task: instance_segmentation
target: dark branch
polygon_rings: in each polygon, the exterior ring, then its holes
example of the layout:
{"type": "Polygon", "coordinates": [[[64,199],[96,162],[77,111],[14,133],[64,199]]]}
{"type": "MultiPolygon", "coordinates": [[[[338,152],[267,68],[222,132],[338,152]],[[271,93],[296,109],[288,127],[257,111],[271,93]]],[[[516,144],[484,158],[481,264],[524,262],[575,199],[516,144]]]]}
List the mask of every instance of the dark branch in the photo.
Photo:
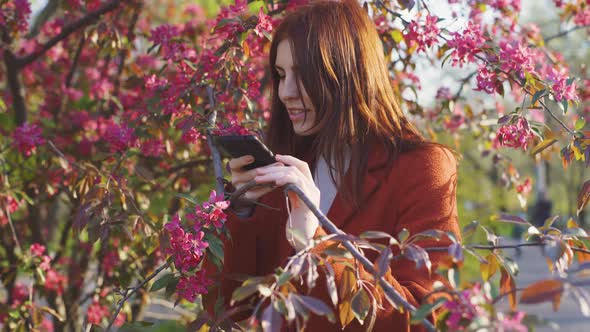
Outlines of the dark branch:
{"type": "Polygon", "coordinates": [[[577,30],[586,28],[590,28],[590,24],[588,25],[576,26],[576,27],[563,31],[554,35],[548,37],[544,39],[544,42],[547,43],[555,39],[560,38],[567,35],[572,32],[577,30]]]}
{"type": "Polygon", "coordinates": [[[107,3],[100,8],[87,14],[78,20],[73,22],[62,29],[61,33],[55,36],[47,42],[38,50],[22,58],[18,59],[18,67],[21,68],[29,64],[37,59],[58,43],[68,37],[69,35],[90,24],[97,20],[100,16],[116,9],[121,5],[121,0],[114,0],[107,3]]]}

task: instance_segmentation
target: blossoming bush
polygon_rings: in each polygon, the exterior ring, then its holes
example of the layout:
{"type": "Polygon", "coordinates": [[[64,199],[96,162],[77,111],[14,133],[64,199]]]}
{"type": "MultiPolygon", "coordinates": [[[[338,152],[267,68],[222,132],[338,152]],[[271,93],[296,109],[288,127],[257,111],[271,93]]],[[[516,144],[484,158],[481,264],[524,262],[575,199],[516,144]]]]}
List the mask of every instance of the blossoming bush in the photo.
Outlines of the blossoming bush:
{"type": "MultiPolygon", "coordinates": [[[[33,19],[29,0],[0,0],[1,95],[0,111],[0,323],[6,330],[76,331],[125,325],[124,329],[169,328],[230,327],[239,308],[221,308],[219,301],[215,313],[204,312],[201,301],[215,281],[203,266],[205,259],[218,269],[222,266],[228,196],[222,195],[221,168],[217,151],[209,145],[208,134],[260,132],[270,115],[265,60],[272,31],[284,13],[309,1],[238,1],[209,14],[198,4],[161,1],[74,0],[49,2],[33,19]],[[178,311],[178,322],[144,322],[147,308],[157,301],[178,311]]],[[[504,153],[508,149],[520,150],[540,159],[558,153],[565,168],[575,160],[590,164],[590,145],[584,117],[589,110],[590,82],[585,71],[573,72],[563,55],[548,46],[551,40],[582,31],[586,37],[590,22],[590,4],[584,0],[553,1],[550,8],[559,14],[563,32],[545,38],[537,25],[519,23],[520,0],[447,0],[451,17],[438,17],[427,1],[384,1],[365,2],[382,39],[394,88],[404,108],[433,140],[441,132],[450,132],[459,139],[472,135],[482,147],[481,158],[492,158],[503,177],[505,190],[516,192],[523,200],[531,190],[531,180],[522,178],[504,153]],[[467,73],[456,87],[439,86],[434,107],[423,102],[416,91],[422,86],[415,64],[425,59],[467,73]],[[520,105],[506,111],[464,96],[467,90],[492,98],[502,98],[520,105]],[[469,21],[450,31],[448,20],[469,21]],[[534,111],[547,115],[538,120],[534,111]]],[[[378,252],[377,275],[400,256],[430,269],[428,251],[420,247],[419,239],[451,238],[451,246],[428,249],[447,252],[447,260],[439,270],[450,282],[433,290],[448,296],[427,302],[413,312],[413,323],[420,324],[434,309],[440,313],[434,327],[448,331],[489,329],[523,331],[534,322],[531,314],[519,310],[518,303],[553,302],[556,309],[566,288],[579,303],[582,314],[589,315],[585,276],[588,271],[588,235],[572,216],[562,228],[555,227],[555,218],[533,221],[498,212],[493,218],[525,228],[525,246],[541,246],[550,268],[558,273],[555,279],[541,280],[522,289],[515,284],[516,264],[499,246],[498,238],[485,224],[464,222],[464,239],[480,229],[489,244],[459,243],[451,235],[433,231],[422,234],[380,234],[373,232],[320,239],[358,245],[378,252]],[[482,280],[464,280],[465,255],[476,257],[482,280]],[[510,309],[496,305],[507,297],[510,309]],[[388,246],[373,240],[388,238],[388,246]]],[[[234,294],[234,302],[250,298],[254,315],[241,325],[249,329],[276,330],[279,324],[288,323],[303,327],[309,315],[323,315],[344,326],[354,320],[365,321],[375,304],[370,288],[378,281],[357,280],[354,269],[347,270],[349,285],[332,284],[328,257],[353,257],[347,250],[334,247],[318,254],[305,249],[271,275],[248,278],[234,294]],[[332,304],[298,293],[295,283],[301,275],[310,288],[318,278],[318,266],[325,266],[332,304]]],[[[590,198],[590,183],[582,184],[576,208],[580,214],[590,198]]]]}

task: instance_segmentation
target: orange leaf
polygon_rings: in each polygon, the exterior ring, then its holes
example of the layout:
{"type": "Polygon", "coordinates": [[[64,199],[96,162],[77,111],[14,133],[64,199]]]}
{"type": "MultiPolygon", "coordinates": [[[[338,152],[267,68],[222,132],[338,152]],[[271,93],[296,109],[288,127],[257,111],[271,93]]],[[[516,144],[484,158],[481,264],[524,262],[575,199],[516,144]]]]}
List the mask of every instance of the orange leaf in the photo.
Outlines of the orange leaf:
{"type": "Polygon", "coordinates": [[[521,295],[520,302],[522,303],[529,304],[540,303],[548,301],[552,301],[554,310],[558,309],[564,288],[562,282],[558,280],[543,280],[534,283],[530,285],[524,289],[521,295]]]}
{"type": "Polygon", "coordinates": [[[505,268],[501,268],[501,272],[500,289],[503,294],[507,294],[508,296],[510,307],[512,311],[516,311],[517,308],[516,289],[514,278],[509,274],[505,268]]]}
{"type": "Polygon", "coordinates": [[[587,205],[590,198],[590,180],[587,180],[582,186],[581,190],[579,191],[577,203],[577,215],[581,214],[580,213],[585,207],[587,205]]]}

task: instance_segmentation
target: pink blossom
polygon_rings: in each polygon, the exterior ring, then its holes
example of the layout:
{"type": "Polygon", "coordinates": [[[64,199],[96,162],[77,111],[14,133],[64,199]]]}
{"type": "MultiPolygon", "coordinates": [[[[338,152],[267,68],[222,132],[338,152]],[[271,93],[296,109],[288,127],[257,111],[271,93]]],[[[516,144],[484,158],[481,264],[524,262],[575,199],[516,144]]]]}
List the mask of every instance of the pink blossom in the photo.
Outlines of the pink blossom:
{"type": "Polygon", "coordinates": [[[160,139],[148,139],[141,144],[141,149],[142,153],[146,156],[153,157],[158,157],[165,153],[165,149],[164,145],[160,139]]]}
{"type": "Polygon", "coordinates": [[[454,49],[452,54],[453,66],[458,64],[461,66],[466,63],[475,61],[475,55],[479,54],[486,41],[481,28],[480,25],[469,22],[464,31],[460,32],[456,32],[452,34],[452,39],[448,41],[447,45],[454,49]]]}
{"type": "Polygon", "coordinates": [[[208,202],[204,202],[201,206],[196,206],[194,215],[186,215],[197,222],[196,226],[196,230],[199,230],[201,226],[210,227],[221,228],[227,219],[227,215],[222,211],[229,207],[229,201],[225,200],[222,194],[217,195],[215,191],[212,191],[208,202]]]}
{"type": "Polygon", "coordinates": [[[45,255],[41,257],[41,263],[39,264],[39,268],[44,271],[46,271],[50,270],[51,266],[50,267],[51,262],[51,258],[49,256],[45,255]]]}
{"type": "Polygon", "coordinates": [[[13,144],[19,152],[28,157],[36,151],[37,146],[44,144],[45,140],[42,136],[42,132],[41,128],[34,124],[25,123],[21,126],[16,128],[13,134],[13,144]]]}
{"type": "Polygon", "coordinates": [[[477,86],[476,91],[483,91],[489,94],[493,94],[496,92],[500,92],[501,87],[501,83],[498,79],[497,75],[494,71],[490,71],[485,65],[481,65],[478,70],[478,73],[476,78],[477,82],[477,86]]]}
{"type": "Polygon", "coordinates": [[[530,178],[528,176],[525,181],[517,186],[516,188],[516,192],[522,194],[526,196],[531,192],[532,188],[532,183],[530,178]]]}
{"type": "Polygon", "coordinates": [[[107,252],[104,256],[102,260],[102,268],[107,277],[112,277],[115,269],[120,262],[119,254],[116,250],[112,250],[107,252]]]}
{"type": "Polygon", "coordinates": [[[425,20],[423,24],[421,24],[417,21],[413,21],[408,25],[408,30],[405,34],[405,39],[409,42],[410,46],[417,44],[417,50],[418,52],[426,50],[426,47],[430,47],[436,43],[440,32],[440,29],[435,25],[438,21],[438,17],[427,14],[425,20]]]}
{"type": "Polygon", "coordinates": [[[258,17],[258,22],[254,30],[256,34],[260,37],[264,37],[264,32],[271,33],[273,28],[271,17],[265,14],[262,6],[260,10],[260,11],[258,17]]]}
{"type": "Polygon", "coordinates": [[[42,245],[37,243],[35,243],[30,246],[30,250],[31,254],[35,257],[41,257],[44,253],[46,249],[45,246],[42,245]]]}
{"type": "Polygon", "coordinates": [[[197,271],[194,276],[182,276],[179,280],[176,290],[179,296],[185,299],[190,302],[194,302],[196,298],[199,294],[208,294],[207,287],[212,284],[212,281],[207,278],[205,269],[197,271]]]}
{"type": "Polygon", "coordinates": [[[107,306],[103,305],[102,305],[97,301],[99,300],[94,300],[89,306],[87,310],[87,320],[88,324],[100,325],[102,320],[107,317],[108,317],[109,313],[107,306]]]}
{"type": "Polygon", "coordinates": [[[503,70],[508,72],[513,71],[517,73],[523,79],[525,72],[533,72],[534,70],[533,55],[531,50],[521,42],[514,40],[503,40],[499,42],[500,50],[500,55],[501,67],[503,70]]]}
{"type": "Polygon", "coordinates": [[[50,269],[46,271],[45,278],[45,288],[48,290],[56,292],[59,295],[63,294],[64,288],[67,278],[56,271],[52,269],[50,269]]]}
{"type": "Polygon", "coordinates": [[[150,32],[151,36],[147,39],[155,44],[167,44],[171,42],[175,38],[179,36],[180,32],[178,27],[173,25],[167,24],[163,24],[151,30],[150,32]]]}
{"type": "Polygon", "coordinates": [[[568,78],[563,71],[559,71],[554,68],[549,68],[547,75],[547,80],[552,83],[552,87],[554,94],[555,100],[558,101],[566,100],[571,101],[578,101],[579,98],[576,92],[576,84],[572,81],[568,86],[568,78]]]}
{"type": "Polygon", "coordinates": [[[456,113],[449,118],[444,119],[444,125],[446,129],[452,132],[456,132],[465,122],[465,117],[462,115],[464,114],[456,113]]]}
{"type": "Polygon", "coordinates": [[[525,317],[525,313],[521,311],[518,311],[507,317],[503,317],[498,321],[498,325],[496,331],[501,332],[525,332],[530,331],[528,327],[522,323],[523,318],[525,317]]]}
{"type": "Polygon", "coordinates": [[[126,150],[129,146],[133,144],[134,138],[134,131],[125,124],[120,125],[113,123],[109,123],[106,128],[105,133],[105,140],[110,144],[111,151],[115,151],[122,152],[126,150]]]}
{"type": "Polygon", "coordinates": [[[590,25],[590,4],[588,4],[584,7],[580,7],[574,17],[574,23],[579,26],[585,26],[590,25]]]}
{"type": "Polygon", "coordinates": [[[29,288],[24,284],[20,282],[17,282],[14,287],[12,292],[13,300],[12,305],[17,306],[21,304],[27,300],[29,296],[29,288]]]}
{"type": "Polygon", "coordinates": [[[203,241],[204,236],[204,232],[200,231],[195,234],[185,231],[180,223],[180,217],[176,214],[173,219],[164,226],[170,237],[170,246],[167,250],[167,254],[172,254],[176,268],[183,272],[186,272],[197,267],[205,251],[208,246],[207,242],[203,241]]]}
{"type": "Polygon", "coordinates": [[[526,150],[529,140],[533,138],[534,135],[526,119],[522,117],[518,117],[515,123],[505,125],[499,128],[497,132],[497,139],[500,145],[515,148],[521,148],[524,150],[526,150]]]}
{"type": "Polygon", "coordinates": [[[28,28],[28,19],[31,13],[31,9],[29,1],[25,0],[14,0],[2,3],[2,8],[0,8],[0,26],[5,26],[7,23],[7,21],[12,21],[16,23],[16,27],[18,31],[22,32],[26,32],[28,28]]]}
{"type": "Polygon", "coordinates": [[[6,210],[10,214],[15,213],[21,203],[18,202],[14,197],[6,195],[0,195],[0,226],[4,225],[8,223],[8,217],[6,214],[6,210]]]}

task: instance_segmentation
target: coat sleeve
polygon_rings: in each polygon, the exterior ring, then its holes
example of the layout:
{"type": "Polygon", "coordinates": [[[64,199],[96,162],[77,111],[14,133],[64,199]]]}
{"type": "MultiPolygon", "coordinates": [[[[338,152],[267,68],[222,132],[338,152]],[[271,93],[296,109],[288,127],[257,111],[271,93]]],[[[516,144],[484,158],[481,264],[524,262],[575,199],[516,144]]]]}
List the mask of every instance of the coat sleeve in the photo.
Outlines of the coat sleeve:
{"type": "MultiPolygon", "coordinates": [[[[412,235],[431,229],[452,232],[459,237],[456,201],[456,184],[457,174],[455,157],[447,150],[437,147],[428,147],[401,155],[393,167],[387,180],[387,188],[391,188],[389,195],[393,207],[391,212],[383,215],[392,215],[391,219],[383,220],[383,229],[388,229],[394,237],[405,227],[412,235]]],[[[403,259],[391,261],[390,270],[383,276],[393,288],[409,302],[416,307],[420,306],[424,296],[430,292],[436,280],[444,281],[434,272],[445,253],[430,253],[430,260],[432,264],[432,274],[425,268],[416,269],[416,263],[403,259]]],[[[383,330],[410,331],[410,316],[408,312],[401,313],[393,308],[384,297],[383,291],[379,288],[375,294],[378,300],[383,306],[383,310],[378,310],[374,330],[383,330]]],[[[337,286],[341,283],[345,265],[331,259],[334,270],[337,286]]],[[[432,246],[447,246],[451,243],[447,238],[440,241],[423,241],[418,244],[424,248],[432,246]]],[[[373,281],[373,276],[361,267],[361,278],[373,281]]],[[[331,245],[330,241],[324,241],[313,250],[319,251],[331,245]]],[[[312,295],[328,301],[327,294],[317,294],[312,295]]],[[[325,231],[319,227],[315,236],[325,235],[325,231]]],[[[422,331],[422,326],[411,326],[411,331],[422,331]]],[[[354,320],[349,330],[356,331],[355,324],[360,328],[354,320]]]]}

